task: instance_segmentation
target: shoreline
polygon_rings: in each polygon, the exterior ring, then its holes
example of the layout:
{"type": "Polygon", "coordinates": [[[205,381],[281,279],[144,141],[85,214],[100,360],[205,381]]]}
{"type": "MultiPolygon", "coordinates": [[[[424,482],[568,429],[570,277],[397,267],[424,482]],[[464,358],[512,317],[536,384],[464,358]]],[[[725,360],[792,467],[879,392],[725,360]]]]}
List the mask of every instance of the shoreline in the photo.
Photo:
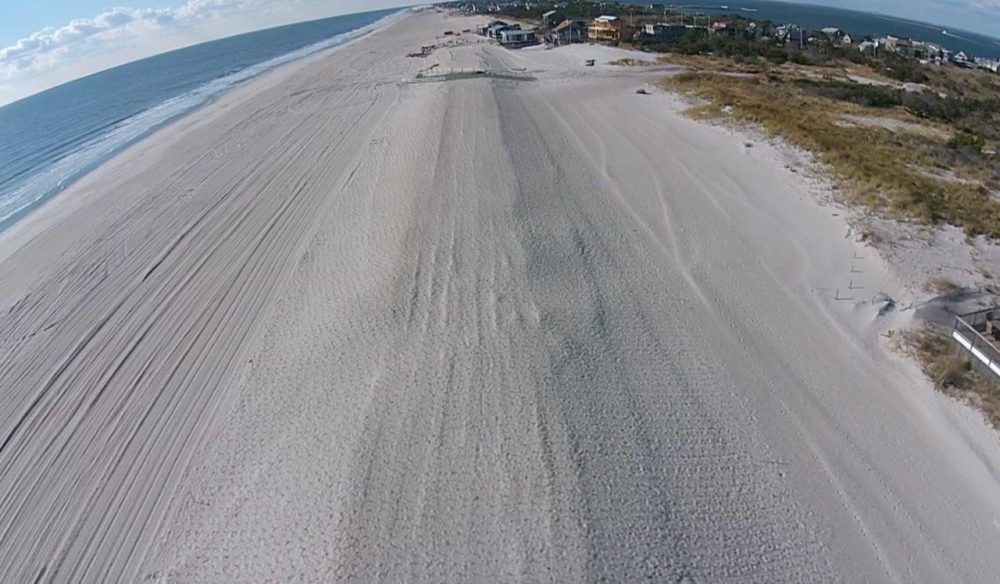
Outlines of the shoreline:
{"type": "Polygon", "coordinates": [[[511,581],[546,573],[560,582],[608,579],[877,580],[915,574],[932,581],[989,581],[999,566],[989,546],[1000,509],[998,437],[961,407],[936,394],[912,362],[881,350],[878,291],[902,298],[904,284],[875,250],[844,235],[845,216],[816,198],[823,186],[807,182],[793,152],[746,133],[685,119],[679,100],[666,93],[636,94],[665,74],[607,65],[625,51],[581,45],[508,51],[469,35],[442,35],[480,22],[424,9],[360,39],[271,71],[122,152],[0,237],[0,374],[0,435],[0,517],[13,543],[0,549],[0,571],[13,577],[116,581],[228,580],[511,581]],[[526,70],[532,80],[461,79],[419,84],[402,82],[431,67],[526,70]],[[431,41],[437,46],[427,58],[404,56],[431,41]],[[833,290],[857,287],[857,299],[838,301],[833,290]]]}
{"type": "MultiPolygon", "coordinates": [[[[412,8],[401,8],[369,24],[341,34],[246,67],[242,70],[212,80],[187,92],[152,106],[133,115],[130,119],[149,115],[168,104],[172,100],[180,99],[200,91],[207,85],[229,77],[244,75],[246,71],[264,67],[264,69],[185,110],[171,114],[111,149],[100,158],[75,170],[51,189],[34,200],[24,204],[0,222],[0,235],[17,224],[115,157],[160,131],[212,104],[226,95],[279,69],[296,64],[304,59],[333,50],[362,38],[390,24],[412,8]]],[[[106,134],[97,140],[107,139],[106,134]]]]}

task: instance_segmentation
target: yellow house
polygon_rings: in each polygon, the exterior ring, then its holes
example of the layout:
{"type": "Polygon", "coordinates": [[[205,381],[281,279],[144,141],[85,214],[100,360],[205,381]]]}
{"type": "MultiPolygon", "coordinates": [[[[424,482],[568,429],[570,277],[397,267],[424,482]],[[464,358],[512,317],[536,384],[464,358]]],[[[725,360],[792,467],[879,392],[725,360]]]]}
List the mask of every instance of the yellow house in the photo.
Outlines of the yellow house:
{"type": "Polygon", "coordinates": [[[588,40],[592,42],[605,42],[616,43],[621,40],[622,24],[620,20],[615,16],[609,16],[603,15],[594,19],[590,26],[588,26],[587,33],[588,40]]]}

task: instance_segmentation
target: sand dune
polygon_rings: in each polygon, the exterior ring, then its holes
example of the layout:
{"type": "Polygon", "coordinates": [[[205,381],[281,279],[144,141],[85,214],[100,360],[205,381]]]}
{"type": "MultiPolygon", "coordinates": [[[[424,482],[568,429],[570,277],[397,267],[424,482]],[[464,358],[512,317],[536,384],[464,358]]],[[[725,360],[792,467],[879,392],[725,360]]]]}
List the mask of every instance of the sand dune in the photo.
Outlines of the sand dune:
{"type": "Polygon", "coordinates": [[[581,65],[592,47],[510,52],[480,43],[441,49],[425,60],[402,56],[442,31],[475,23],[422,11],[361,40],[271,74],[135,146],[0,238],[0,572],[13,581],[135,582],[380,581],[991,581],[1000,567],[995,550],[1000,513],[1000,462],[995,436],[960,419],[914,370],[877,347],[877,292],[898,293],[894,277],[870,251],[858,248],[771,146],[685,120],[668,95],[638,96],[634,90],[664,72],[581,65]],[[473,79],[409,84],[420,68],[433,65],[531,70],[535,81],[473,79]],[[853,300],[834,299],[849,281],[853,300]]]}

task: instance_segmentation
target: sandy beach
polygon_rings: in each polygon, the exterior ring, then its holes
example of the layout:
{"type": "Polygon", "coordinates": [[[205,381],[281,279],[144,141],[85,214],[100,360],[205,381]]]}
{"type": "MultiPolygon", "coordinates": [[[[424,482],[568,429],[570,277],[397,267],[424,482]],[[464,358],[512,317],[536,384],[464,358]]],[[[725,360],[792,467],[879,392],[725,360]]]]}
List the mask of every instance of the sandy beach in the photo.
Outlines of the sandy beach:
{"type": "Polygon", "coordinates": [[[467,33],[423,59],[405,54],[482,21],[426,10],[406,15],[357,40],[274,71],[132,146],[0,236],[0,578],[12,582],[827,582],[992,582],[1000,571],[1000,439],[973,410],[937,394],[915,364],[887,350],[879,332],[912,316],[904,310],[882,311],[886,295],[905,307],[911,285],[873,250],[845,236],[845,222],[781,146],[683,117],[678,98],[652,88],[670,68],[609,66],[623,51],[583,45],[508,51],[467,33]],[[430,71],[486,69],[510,75],[418,79],[430,71]]]}

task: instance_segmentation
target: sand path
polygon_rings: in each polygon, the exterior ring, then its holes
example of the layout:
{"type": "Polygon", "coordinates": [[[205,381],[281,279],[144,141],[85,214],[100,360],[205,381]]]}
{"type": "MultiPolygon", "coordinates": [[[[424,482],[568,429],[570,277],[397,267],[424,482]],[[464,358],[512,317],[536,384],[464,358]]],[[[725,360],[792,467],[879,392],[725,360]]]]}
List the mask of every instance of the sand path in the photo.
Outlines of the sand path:
{"type": "MultiPolygon", "coordinates": [[[[588,73],[572,51],[507,51],[479,44],[442,50],[426,61],[401,56],[440,31],[472,24],[425,13],[249,85],[120,156],[0,239],[0,571],[18,581],[589,581],[989,581],[997,572],[996,543],[1000,506],[996,443],[990,435],[960,426],[908,364],[886,358],[867,335],[874,307],[831,301],[828,293],[863,255],[763,145],[749,152],[738,139],[676,116],[661,96],[635,96],[644,74],[603,68],[588,73]],[[529,68],[537,81],[462,80],[443,83],[399,83],[433,61],[447,67],[529,68]]],[[[892,287],[892,278],[870,258],[863,283],[869,294],[892,287]]]]}

